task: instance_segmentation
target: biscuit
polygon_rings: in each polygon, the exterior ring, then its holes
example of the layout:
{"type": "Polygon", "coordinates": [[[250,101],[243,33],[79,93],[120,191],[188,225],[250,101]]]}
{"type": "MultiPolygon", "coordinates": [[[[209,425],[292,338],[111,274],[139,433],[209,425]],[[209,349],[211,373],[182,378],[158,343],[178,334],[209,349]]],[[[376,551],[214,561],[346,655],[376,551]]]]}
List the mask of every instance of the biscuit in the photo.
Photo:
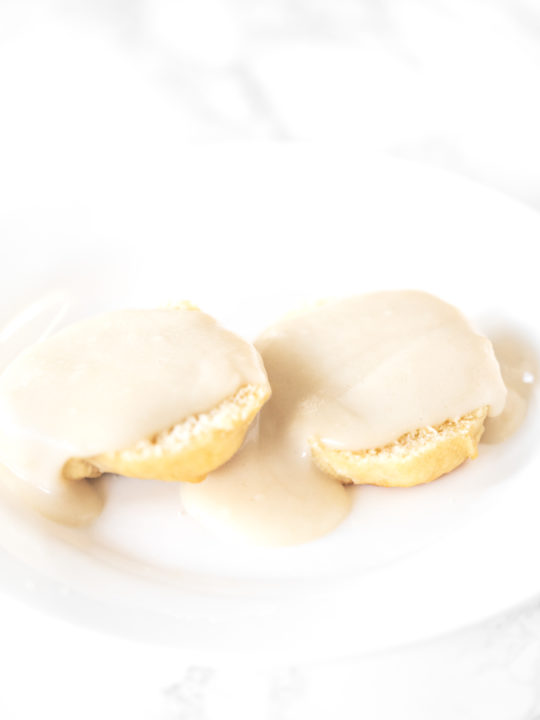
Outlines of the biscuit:
{"type": "Polygon", "coordinates": [[[430,482],[451,471],[468,459],[476,458],[478,453],[478,444],[482,435],[488,408],[483,407],[454,420],[448,420],[435,427],[426,427],[404,434],[394,442],[379,448],[357,451],[331,448],[318,439],[310,439],[311,455],[316,465],[323,471],[337,478],[344,484],[367,484],[388,487],[407,487],[430,482]]]}

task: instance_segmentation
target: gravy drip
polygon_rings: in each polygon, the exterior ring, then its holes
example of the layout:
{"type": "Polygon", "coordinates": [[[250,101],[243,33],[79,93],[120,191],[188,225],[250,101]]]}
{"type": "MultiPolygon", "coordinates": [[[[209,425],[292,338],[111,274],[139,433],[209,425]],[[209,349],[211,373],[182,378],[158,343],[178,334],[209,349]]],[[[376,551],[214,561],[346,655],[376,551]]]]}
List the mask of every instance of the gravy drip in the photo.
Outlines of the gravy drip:
{"type": "Polygon", "coordinates": [[[61,471],[67,460],[127,448],[198,413],[209,411],[245,384],[266,384],[265,368],[253,346],[221,327],[209,316],[201,312],[183,309],[115,311],[84,320],[31,347],[16,358],[0,376],[0,459],[4,484],[29,504],[56,520],[75,525],[87,522],[101,511],[102,502],[92,484],[86,481],[66,483],[61,471]]]}
{"type": "Polygon", "coordinates": [[[181,497],[186,511],[211,527],[265,545],[288,545],[302,543],[326,534],[345,518],[351,505],[351,490],[315,468],[309,455],[308,438],[317,437],[332,447],[359,450],[384,446],[411,430],[440,424],[448,419],[460,417],[482,406],[489,406],[489,416],[499,415],[505,406],[506,390],[490,340],[476,332],[457,309],[430,294],[414,291],[382,292],[325,303],[303,312],[287,316],[265,331],[255,343],[264,361],[272,389],[272,397],[259,415],[258,427],[254,428],[239,454],[199,485],[182,486],[181,497]]]}

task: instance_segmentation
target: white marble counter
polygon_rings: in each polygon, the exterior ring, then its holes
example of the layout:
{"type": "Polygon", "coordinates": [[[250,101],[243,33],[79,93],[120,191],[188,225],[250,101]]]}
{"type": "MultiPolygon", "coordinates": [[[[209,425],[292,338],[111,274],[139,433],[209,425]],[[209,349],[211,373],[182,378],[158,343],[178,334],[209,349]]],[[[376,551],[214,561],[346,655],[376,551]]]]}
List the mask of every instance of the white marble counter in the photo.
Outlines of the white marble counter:
{"type": "MultiPolygon", "coordinates": [[[[80,168],[115,149],[150,148],[157,133],[170,133],[184,141],[339,139],[446,167],[497,187],[540,209],[540,3],[536,0],[287,0],[51,0],[0,0],[0,172],[26,173],[75,155],[80,168]]],[[[103,658],[100,635],[45,622],[41,616],[3,598],[2,653],[9,679],[0,695],[2,718],[38,717],[39,708],[55,708],[57,718],[128,717],[132,720],[211,720],[218,718],[305,718],[447,720],[537,720],[540,716],[540,603],[535,601],[504,616],[422,645],[316,667],[281,667],[268,672],[241,666],[207,667],[171,652],[157,656],[152,649],[120,671],[117,664],[126,651],[113,643],[103,658]],[[76,698],[88,692],[89,680],[102,690],[89,696],[82,711],[76,698]],[[52,679],[61,675],[70,690],[64,693],[52,679]],[[78,667],[66,659],[78,652],[78,667]]]]}
{"type": "Polygon", "coordinates": [[[540,6],[537,0],[210,0],[48,0],[0,0],[0,92],[4,105],[13,111],[0,117],[0,129],[17,142],[30,132],[29,118],[39,117],[39,128],[31,127],[37,151],[44,137],[52,144],[71,140],[75,127],[99,141],[127,134],[121,141],[132,142],[135,129],[152,135],[160,121],[187,141],[214,141],[246,139],[341,139],[444,166],[491,184],[540,206],[540,6]]]}

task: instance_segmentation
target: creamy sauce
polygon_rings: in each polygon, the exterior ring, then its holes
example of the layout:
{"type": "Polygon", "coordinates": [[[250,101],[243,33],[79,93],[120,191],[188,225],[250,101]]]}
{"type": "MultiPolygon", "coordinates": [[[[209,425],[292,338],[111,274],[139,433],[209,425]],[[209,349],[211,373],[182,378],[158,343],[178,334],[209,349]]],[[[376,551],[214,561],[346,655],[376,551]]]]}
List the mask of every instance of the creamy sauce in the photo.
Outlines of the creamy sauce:
{"type": "MultiPolygon", "coordinates": [[[[206,525],[262,545],[292,545],[312,540],[331,531],[349,514],[353,491],[316,469],[310,457],[308,439],[316,437],[335,447],[357,450],[386,445],[410,430],[441,423],[485,405],[489,406],[488,439],[501,440],[520,422],[530,372],[508,356],[502,366],[510,391],[508,396],[490,340],[475,332],[459,311],[429,294],[411,291],[379,293],[330,302],[282,319],[259,337],[256,346],[263,358],[273,393],[238,454],[199,485],[180,484],[183,508],[206,525]]],[[[73,525],[88,522],[100,512],[104,500],[92,482],[68,483],[62,477],[62,468],[70,457],[85,457],[130,446],[197,413],[207,411],[246,384],[266,383],[265,371],[255,349],[202,313],[183,309],[111,312],[73,326],[23,352],[0,377],[0,480],[28,504],[56,520],[73,525]]]]}
{"type": "Polygon", "coordinates": [[[69,458],[90,456],[129,447],[196,414],[210,410],[245,384],[266,384],[266,375],[259,356],[251,345],[218,325],[212,318],[198,311],[175,310],[135,310],[111,312],[80,322],[33,346],[16,358],[0,376],[0,461],[4,466],[0,474],[4,484],[26,502],[54,519],[71,524],[85,523],[101,511],[102,501],[92,484],[84,481],[69,484],[62,478],[62,468],[69,458]]]}
{"type": "Polygon", "coordinates": [[[181,497],[185,509],[204,523],[266,545],[285,545],[305,542],[329,532],[347,515],[351,501],[350,491],[317,470],[310,459],[308,439],[316,436],[332,446],[354,450],[380,447],[417,428],[436,425],[488,405],[490,417],[500,414],[505,406],[506,390],[490,340],[476,333],[457,309],[424,292],[405,291],[379,293],[326,303],[311,310],[282,319],[262,335],[255,344],[263,358],[272,389],[272,398],[260,413],[258,426],[240,452],[230,461],[199,485],[181,487],[181,497]]]}
{"type": "Polygon", "coordinates": [[[481,441],[488,444],[500,443],[513,435],[522,424],[526,416],[534,384],[538,375],[537,359],[535,353],[528,342],[514,332],[495,332],[490,335],[501,370],[502,376],[508,391],[505,407],[502,413],[496,417],[486,419],[484,434],[481,441]]]}
{"type": "Polygon", "coordinates": [[[292,433],[287,439],[286,428],[278,428],[272,423],[275,417],[272,412],[266,413],[262,410],[263,415],[241,449],[228,463],[212,473],[199,485],[184,484],[180,488],[182,504],[187,513],[217,532],[246,539],[255,544],[275,546],[299,544],[323,536],[338,526],[350,511],[352,500],[350,489],[315,468],[309,456],[306,439],[292,433]]]}

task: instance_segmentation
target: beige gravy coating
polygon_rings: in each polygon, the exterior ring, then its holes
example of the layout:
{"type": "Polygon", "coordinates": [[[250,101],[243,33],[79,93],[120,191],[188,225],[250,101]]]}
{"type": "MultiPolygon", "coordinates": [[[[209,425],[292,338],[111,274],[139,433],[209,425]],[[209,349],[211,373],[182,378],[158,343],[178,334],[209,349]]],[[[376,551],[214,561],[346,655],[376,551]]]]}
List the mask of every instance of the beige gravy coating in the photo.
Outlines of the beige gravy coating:
{"type": "Polygon", "coordinates": [[[258,354],[250,344],[220,326],[210,317],[200,312],[181,309],[115,311],[82,321],[31,347],[12,362],[0,376],[0,460],[4,482],[24,500],[54,519],[73,524],[84,522],[100,511],[101,503],[91,485],[85,482],[68,484],[62,479],[62,467],[70,457],[85,457],[129,447],[196,414],[210,410],[244,385],[266,383],[266,375],[258,354]]]}
{"type": "Polygon", "coordinates": [[[308,439],[315,436],[334,446],[354,450],[380,447],[415,429],[438,424],[487,405],[491,416],[499,415],[505,406],[506,389],[489,339],[475,332],[459,310],[428,294],[416,291],[382,292],[324,303],[310,310],[283,318],[260,336],[255,345],[263,357],[273,394],[259,416],[259,426],[232,461],[213,473],[200,485],[181,487],[182,501],[187,511],[212,527],[227,530],[261,544],[282,545],[299,543],[319,537],[335,527],[347,514],[351,500],[350,491],[317,470],[310,461],[308,439]]]}

